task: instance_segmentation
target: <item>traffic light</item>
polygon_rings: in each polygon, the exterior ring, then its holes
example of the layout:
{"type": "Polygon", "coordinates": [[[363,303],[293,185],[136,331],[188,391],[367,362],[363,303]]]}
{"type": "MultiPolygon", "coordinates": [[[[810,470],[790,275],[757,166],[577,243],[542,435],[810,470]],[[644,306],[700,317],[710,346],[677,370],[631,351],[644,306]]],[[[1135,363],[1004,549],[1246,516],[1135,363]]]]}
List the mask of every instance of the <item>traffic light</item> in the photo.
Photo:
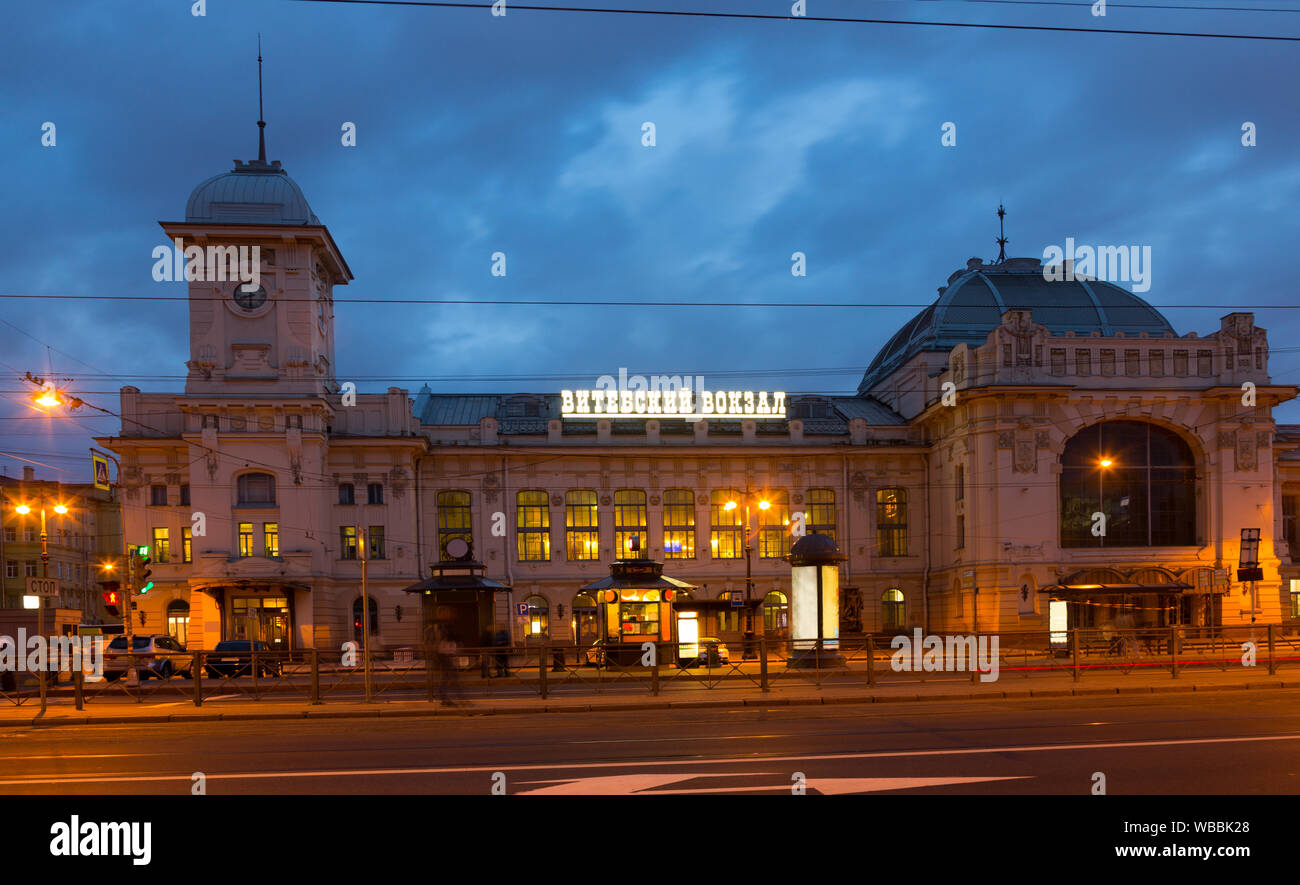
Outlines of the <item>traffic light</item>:
{"type": "Polygon", "coordinates": [[[108,615],[115,617],[120,616],[120,594],[118,590],[105,590],[102,594],[106,611],[108,615]]]}
{"type": "Polygon", "coordinates": [[[133,578],[133,582],[136,592],[143,594],[147,593],[155,584],[149,579],[151,574],[150,566],[150,546],[141,545],[134,548],[132,552],[131,563],[133,578]]]}

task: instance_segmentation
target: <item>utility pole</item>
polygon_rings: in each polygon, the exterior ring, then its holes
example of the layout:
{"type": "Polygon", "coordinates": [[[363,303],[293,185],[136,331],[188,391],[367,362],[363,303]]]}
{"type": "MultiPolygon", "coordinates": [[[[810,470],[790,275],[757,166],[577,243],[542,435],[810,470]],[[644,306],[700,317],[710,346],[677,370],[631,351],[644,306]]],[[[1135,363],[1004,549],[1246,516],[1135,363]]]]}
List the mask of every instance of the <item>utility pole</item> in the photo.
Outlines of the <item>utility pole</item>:
{"type": "Polygon", "coordinates": [[[371,674],[371,667],[369,651],[369,622],[367,588],[367,564],[369,556],[361,526],[357,525],[358,547],[361,561],[362,640],[364,691],[364,698],[366,703],[370,703],[372,699],[371,674]]]}

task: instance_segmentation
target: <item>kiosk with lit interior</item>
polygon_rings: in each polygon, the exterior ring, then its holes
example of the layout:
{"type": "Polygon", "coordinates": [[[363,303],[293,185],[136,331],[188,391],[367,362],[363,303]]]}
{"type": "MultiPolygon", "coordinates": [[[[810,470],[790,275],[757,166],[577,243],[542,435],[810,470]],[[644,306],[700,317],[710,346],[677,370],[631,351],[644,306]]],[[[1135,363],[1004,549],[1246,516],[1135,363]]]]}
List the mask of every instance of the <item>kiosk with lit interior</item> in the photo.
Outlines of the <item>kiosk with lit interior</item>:
{"type": "MultiPolygon", "coordinates": [[[[679,592],[695,589],[695,585],[662,575],[663,563],[645,559],[619,559],[610,565],[610,576],[580,588],[597,599],[599,643],[603,648],[605,660],[619,666],[635,665],[643,655],[643,643],[670,644],[676,639],[672,603],[679,592]]],[[[670,649],[660,648],[661,655],[670,649]]]]}
{"type": "Polygon", "coordinates": [[[420,593],[424,643],[432,642],[436,626],[441,627],[444,636],[462,646],[479,647],[485,634],[490,634],[498,627],[494,624],[495,594],[510,591],[510,586],[485,577],[486,567],[474,558],[472,545],[460,538],[454,538],[446,544],[442,560],[431,566],[431,578],[404,589],[407,593],[420,593]]]}
{"type": "Polygon", "coordinates": [[[839,564],[846,559],[831,537],[818,533],[809,533],[795,542],[786,558],[792,567],[790,609],[792,650],[787,664],[788,668],[816,668],[841,667],[846,664],[839,650],[839,564]]]}

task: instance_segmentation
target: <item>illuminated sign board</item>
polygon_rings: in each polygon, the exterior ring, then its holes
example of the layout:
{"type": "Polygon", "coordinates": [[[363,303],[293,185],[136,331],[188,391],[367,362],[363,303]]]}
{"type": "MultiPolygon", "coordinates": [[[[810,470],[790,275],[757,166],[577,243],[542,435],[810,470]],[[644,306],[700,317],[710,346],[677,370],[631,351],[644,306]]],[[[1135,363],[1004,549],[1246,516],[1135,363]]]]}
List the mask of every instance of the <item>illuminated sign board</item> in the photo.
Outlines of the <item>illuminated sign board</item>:
{"type": "Polygon", "coordinates": [[[561,390],[563,419],[621,418],[671,418],[694,420],[724,418],[785,419],[785,392],[741,390],[715,391],[683,389],[669,390],[628,390],[601,389],[597,390],[561,390]]]}

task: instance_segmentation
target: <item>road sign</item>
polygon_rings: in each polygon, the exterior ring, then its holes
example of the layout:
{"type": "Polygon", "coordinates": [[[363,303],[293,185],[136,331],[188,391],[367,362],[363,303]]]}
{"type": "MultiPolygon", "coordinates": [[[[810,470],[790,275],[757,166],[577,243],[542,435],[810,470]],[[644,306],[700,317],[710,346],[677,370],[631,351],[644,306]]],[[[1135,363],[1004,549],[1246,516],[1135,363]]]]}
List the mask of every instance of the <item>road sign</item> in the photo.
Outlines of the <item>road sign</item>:
{"type": "Polygon", "coordinates": [[[743,607],[744,603],[744,596],[742,591],[738,590],[732,590],[730,593],[730,603],[731,607],[743,607]]]}
{"type": "Polygon", "coordinates": [[[26,595],[42,597],[54,597],[59,596],[58,581],[55,579],[32,577],[26,577],[26,595]]]}
{"type": "Polygon", "coordinates": [[[517,604],[516,610],[518,615],[523,616],[527,616],[528,614],[529,608],[528,604],[524,602],[521,602],[517,604]]]}

